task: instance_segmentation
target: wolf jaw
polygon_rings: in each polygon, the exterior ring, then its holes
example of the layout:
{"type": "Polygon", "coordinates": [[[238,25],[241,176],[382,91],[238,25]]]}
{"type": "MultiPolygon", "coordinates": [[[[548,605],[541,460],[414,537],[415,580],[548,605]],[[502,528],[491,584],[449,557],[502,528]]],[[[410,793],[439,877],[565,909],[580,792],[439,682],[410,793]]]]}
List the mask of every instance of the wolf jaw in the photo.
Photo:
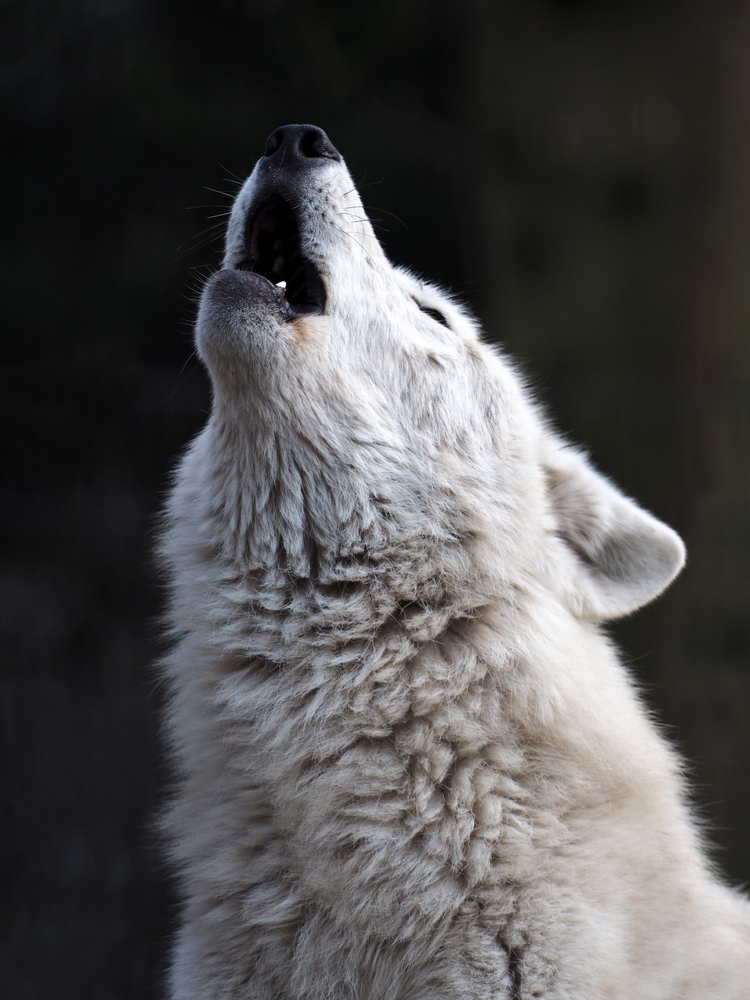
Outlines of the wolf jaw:
{"type": "Polygon", "coordinates": [[[281,194],[273,193],[256,205],[251,206],[248,216],[244,245],[246,255],[236,265],[236,269],[259,274],[280,290],[290,308],[290,318],[314,314],[321,314],[325,311],[326,299],[325,285],[319,270],[313,262],[305,256],[301,245],[300,228],[294,209],[281,194]]]}

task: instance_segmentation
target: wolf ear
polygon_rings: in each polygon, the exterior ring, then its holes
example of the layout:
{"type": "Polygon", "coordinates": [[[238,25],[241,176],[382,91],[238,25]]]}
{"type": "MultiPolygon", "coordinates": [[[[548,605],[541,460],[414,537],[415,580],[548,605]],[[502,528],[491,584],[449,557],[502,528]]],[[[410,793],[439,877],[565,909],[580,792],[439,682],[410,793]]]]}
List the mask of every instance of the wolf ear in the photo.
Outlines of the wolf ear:
{"type": "Polygon", "coordinates": [[[544,461],[555,533],[559,542],[553,567],[554,583],[573,612],[582,619],[603,621],[629,614],[658,596],[677,575],[685,562],[685,549],[679,535],[635,504],[592,468],[581,453],[549,438],[544,461]]]}

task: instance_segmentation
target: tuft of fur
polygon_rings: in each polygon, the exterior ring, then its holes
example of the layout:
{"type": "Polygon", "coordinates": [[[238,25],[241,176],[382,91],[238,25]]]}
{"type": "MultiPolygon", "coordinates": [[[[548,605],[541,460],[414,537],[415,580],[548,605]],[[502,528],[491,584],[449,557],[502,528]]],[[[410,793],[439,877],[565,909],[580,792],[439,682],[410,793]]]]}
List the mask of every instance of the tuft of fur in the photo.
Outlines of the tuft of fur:
{"type": "Polygon", "coordinates": [[[686,801],[679,760],[657,730],[599,623],[631,612],[658,595],[682,567],[685,550],[676,534],[624,496],[550,429],[511,362],[482,342],[476,323],[455,300],[386,261],[344,164],[326,151],[314,162],[272,173],[262,159],[238,196],[229,223],[224,266],[206,284],[197,323],[197,347],[213,379],[214,403],[209,422],[182,459],[169,503],[161,553],[171,580],[169,616],[174,644],[162,667],[170,689],[168,731],[180,781],[165,822],[186,900],[169,979],[171,1000],[746,1000],[750,993],[750,905],[711,871],[686,801]],[[323,313],[289,317],[279,288],[239,267],[262,186],[275,183],[292,195],[302,253],[321,274],[327,298],[323,313]]]}

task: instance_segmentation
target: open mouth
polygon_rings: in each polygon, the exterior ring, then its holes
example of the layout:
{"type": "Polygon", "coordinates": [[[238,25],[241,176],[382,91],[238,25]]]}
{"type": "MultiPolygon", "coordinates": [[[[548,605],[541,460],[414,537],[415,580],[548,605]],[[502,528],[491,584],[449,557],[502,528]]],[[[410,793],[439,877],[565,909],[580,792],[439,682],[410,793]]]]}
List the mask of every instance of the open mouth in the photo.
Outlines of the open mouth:
{"type": "Polygon", "coordinates": [[[321,275],[313,263],[304,257],[301,249],[299,227],[293,210],[289,203],[279,195],[274,195],[272,199],[264,202],[249,218],[246,229],[245,244],[245,257],[236,265],[237,269],[257,273],[279,288],[295,316],[324,313],[326,299],[325,287],[321,275]]]}

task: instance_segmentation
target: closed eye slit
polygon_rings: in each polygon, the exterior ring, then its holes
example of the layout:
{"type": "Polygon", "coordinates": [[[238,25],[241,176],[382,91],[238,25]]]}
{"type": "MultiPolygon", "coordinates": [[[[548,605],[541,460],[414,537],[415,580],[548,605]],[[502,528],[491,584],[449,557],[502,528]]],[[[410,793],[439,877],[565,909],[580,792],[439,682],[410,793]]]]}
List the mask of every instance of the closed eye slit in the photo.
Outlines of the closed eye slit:
{"type": "Polygon", "coordinates": [[[415,299],[415,303],[421,311],[449,329],[451,328],[445,316],[437,309],[424,305],[415,299]]]}

